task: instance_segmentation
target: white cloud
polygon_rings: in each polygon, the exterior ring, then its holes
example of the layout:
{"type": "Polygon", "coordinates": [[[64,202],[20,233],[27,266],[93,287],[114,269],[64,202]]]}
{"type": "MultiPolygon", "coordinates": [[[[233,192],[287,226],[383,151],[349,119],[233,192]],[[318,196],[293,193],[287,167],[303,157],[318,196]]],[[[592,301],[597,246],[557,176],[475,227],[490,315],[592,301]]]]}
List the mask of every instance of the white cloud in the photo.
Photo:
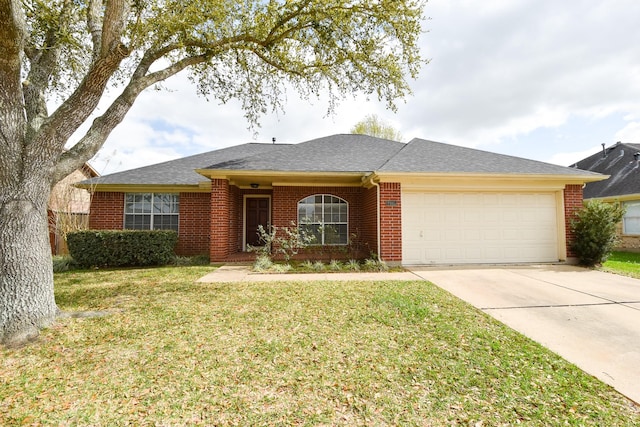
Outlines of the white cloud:
{"type": "Polygon", "coordinates": [[[594,146],[587,149],[579,151],[573,152],[560,152],[553,155],[547,162],[563,166],[570,166],[602,150],[602,146],[594,146]]]}

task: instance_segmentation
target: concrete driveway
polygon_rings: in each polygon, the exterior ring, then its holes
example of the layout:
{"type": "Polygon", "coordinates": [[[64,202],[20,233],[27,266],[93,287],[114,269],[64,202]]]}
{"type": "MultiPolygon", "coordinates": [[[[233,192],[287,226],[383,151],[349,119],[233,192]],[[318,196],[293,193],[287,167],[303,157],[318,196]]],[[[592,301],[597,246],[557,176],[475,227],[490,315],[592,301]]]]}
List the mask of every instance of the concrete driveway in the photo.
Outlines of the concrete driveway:
{"type": "Polygon", "coordinates": [[[538,266],[490,267],[459,267],[451,268],[417,267],[410,270],[417,275],[434,283],[492,316],[498,320],[538,342],[614,388],[634,401],[640,404],[640,280],[566,265],[544,265],[538,266]]]}

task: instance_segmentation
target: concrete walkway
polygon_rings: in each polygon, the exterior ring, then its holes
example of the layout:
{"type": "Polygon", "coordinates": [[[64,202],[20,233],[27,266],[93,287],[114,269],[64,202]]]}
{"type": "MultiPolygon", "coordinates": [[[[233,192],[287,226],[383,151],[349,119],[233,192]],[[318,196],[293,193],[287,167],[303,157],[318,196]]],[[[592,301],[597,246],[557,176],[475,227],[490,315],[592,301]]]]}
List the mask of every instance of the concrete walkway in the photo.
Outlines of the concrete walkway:
{"type": "Polygon", "coordinates": [[[238,265],[223,265],[214,271],[199,279],[198,282],[253,282],[290,281],[364,281],[397,280],[423,280],[421,277],[409,271],[399,272],[365,272],[343,273],[315,273],[283,274],[267,274],[255,273],[251,271],[250,267],[238,265]]]}
{"type": "Polygon", "coordinates": [[[586,372],[597,377],[634,401],[640,404],[640,280],[566,265],[546,265],[542,266],[467,268],[435,268],[423,267],[411,269],[417,274],[475,306],[505,324],[547,347],[586,372]]]}

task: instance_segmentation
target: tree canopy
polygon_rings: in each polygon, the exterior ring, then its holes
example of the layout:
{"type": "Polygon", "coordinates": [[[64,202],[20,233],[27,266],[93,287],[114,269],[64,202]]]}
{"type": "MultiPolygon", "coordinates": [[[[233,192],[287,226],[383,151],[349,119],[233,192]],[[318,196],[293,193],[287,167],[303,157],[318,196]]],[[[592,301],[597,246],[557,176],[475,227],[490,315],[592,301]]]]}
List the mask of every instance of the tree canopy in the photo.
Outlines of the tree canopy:
{"type": "Polygon", "coordinates": [[[356,134],[361,134],[397,141],[402,141],[403,137],[401,133],[391,125],[378,117],[377,115],[374,114],[368,115],[362,120],[352,127],[351,133],[356,134]]]}
{"type": "Polygon", "coordinates": [[[342,97],[360,92],[384,101],[393,109],[394,101],[411,93],[408,79],[416,77],[422,62],[418,46],[424,2],[411,0],[75,0],[0,0],[0,171],[0,343],[31,334],[33,329],[49,323],[56,310],[53,300],[53,279],[50,273],[51,261],[46,250],[46,229],[46,203],[51,186],[90,159],[101,148],[111,131],[122,121],[141,91],[185,70],[201,95],[221,101],[240,100],[249,124],[256,127],[260,117],[271,109],[283,109],[285,91],[290,87],[307,99],[326,96],[330,112],[342,97]],[[122,92],[104,111],[95,112],[106,88],[118,86],[122,92]],[[63,149],[69,138],[94,115],[88,131],[68,150],[63,149]],[[49,112],[55,98],[57,107],[49,112]]]}

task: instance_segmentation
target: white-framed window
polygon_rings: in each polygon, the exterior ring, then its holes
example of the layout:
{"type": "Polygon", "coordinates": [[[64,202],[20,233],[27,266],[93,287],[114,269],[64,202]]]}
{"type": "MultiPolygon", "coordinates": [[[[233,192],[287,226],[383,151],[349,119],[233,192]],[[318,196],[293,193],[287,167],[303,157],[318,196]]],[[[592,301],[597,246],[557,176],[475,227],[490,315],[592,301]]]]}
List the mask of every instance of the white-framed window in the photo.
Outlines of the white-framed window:
{"type": "Polygon", "coordinates": [[[124,224],[124,229],[147,230],[161,229],[178,231],[179,209],[179,195],[170,193],[125,193],[124,224]]]}
{"type": "Polygon", "coordinates": [[[344,200],[335,196],[327,194],[319,194],[307,197],[298,202],[298,225],[301,231],[305,231],[311,234],[315,237],[315,244],[330,245],[344,245],[348,244],[348,203],[344,200]]]}
{"type": "Polygon", "coordinates": [[[624,202],[624,207],[626,208],[626,212],[623,218],[623,234],[630,235],[640,235],[640,201],[631,201],[627,202],[624,202]]]}

